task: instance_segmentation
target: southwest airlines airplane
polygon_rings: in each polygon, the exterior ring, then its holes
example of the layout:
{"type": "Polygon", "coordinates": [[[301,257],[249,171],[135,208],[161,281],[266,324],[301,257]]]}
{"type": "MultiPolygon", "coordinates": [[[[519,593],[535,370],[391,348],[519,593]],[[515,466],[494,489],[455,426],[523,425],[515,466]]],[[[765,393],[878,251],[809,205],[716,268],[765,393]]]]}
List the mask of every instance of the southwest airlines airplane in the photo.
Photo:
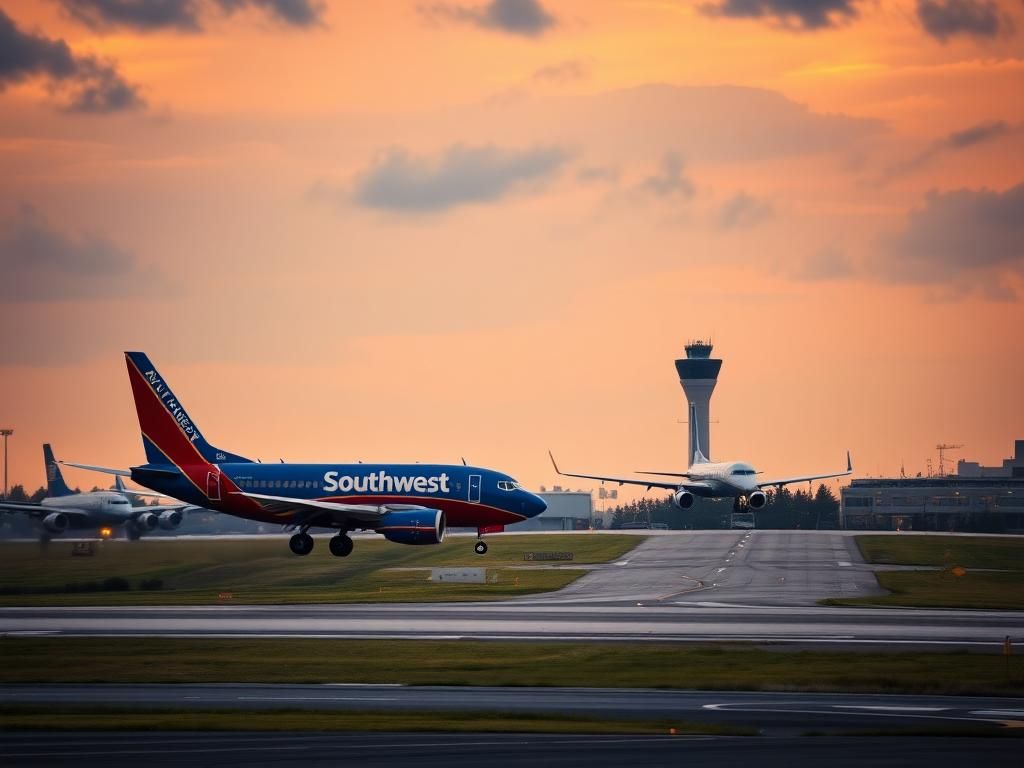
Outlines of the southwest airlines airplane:
{"type": "MultiPolygon", "coordinates": [[[[211,446],[145,354],[127,351],[126,361],[148,463],[124,471],[79,464],[72,465],[132,477],[134,481],[161,494],[236,516],[295,528],[299,531],[290,539],[290,549],[297,555],[309,555],[315,543],[307,531],[316,526],[338,531],[330,541],[330,553],[344,558],[354,547],[348,531],[372,529],[394,542],[406,544],[440,544],[449,525],[477,528],[478,535],[501,532],[506,525],[536,516],[547,508],[543,499],[521,487],[510,475],[467,465],[386,464],[263,464],[211,446]]],[[[487,552],[487,544],[480,539],[474,546],[478,555],[487,552]]]]}
{"type": "Polygon", "coordinates": [[[553,456],[549,453],[556,472],[561,475],[566,476],[646,486],[648,490],[653,487],[673,490],[672,501],[678,507],[685,510],[692,507],[696,497],[713,498],[734,498],[736,510],[761,509],[767,504],[767,497],[763,489],[774,487],[779,489],[788,484],[845,476],[852,473],[852,462],[848,451],[846,471],[770,479],[758,478],[759,472],[750,464],[742,461],[712,462],[702,454],[698,437],[696,407],[690,406],[690,431],[695,449],[690,466],[686,472],[638,472],[642,474],[680,478],[673,482],[588,475],[560,472],[553,456]]]}
{"type": "Polygon", "coordinates": [[[127,490],[118,478],[117,491],[100,491],[76,493],[67,486],[50,445],[44,444],[43,449],[47,480],[47,496],[40,503],[0,502],[0,511],[25,513],[39,522],[43,542],[68,530],[91,531],[95,532],[123,525],[130,539],[138,539],[142,534],[159,528],[170,530],[178,527],[182,520],[184,504],[133,507],[126,495],[160,496],[161,494],[127,490]]]}

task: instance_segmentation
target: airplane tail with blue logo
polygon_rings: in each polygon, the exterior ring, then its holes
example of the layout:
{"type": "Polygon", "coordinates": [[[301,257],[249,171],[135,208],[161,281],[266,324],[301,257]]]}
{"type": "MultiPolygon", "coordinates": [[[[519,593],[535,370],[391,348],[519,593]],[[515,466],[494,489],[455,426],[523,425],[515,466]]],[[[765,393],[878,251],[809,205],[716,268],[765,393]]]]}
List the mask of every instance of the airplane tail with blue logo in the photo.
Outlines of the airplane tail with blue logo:
{"type": "Polygon", "coordinates": [[[50,444],[47,443],[43,445],[44,460],[46,472],[47,484],[47,496],[52,498],[73,495],[74,493],[67,485],[62,475],[59,465],[56,461],[50,444]]]}
{"type": "Polygon", "coordinates": [[[179,467],[198,464],[241,463],[252,463],[250,459],[216,448],[207,442],[167,384],[146,355],[140,352],[125,352],[126,361],[147,459],[150,464],[173,464],[179,467]]]}

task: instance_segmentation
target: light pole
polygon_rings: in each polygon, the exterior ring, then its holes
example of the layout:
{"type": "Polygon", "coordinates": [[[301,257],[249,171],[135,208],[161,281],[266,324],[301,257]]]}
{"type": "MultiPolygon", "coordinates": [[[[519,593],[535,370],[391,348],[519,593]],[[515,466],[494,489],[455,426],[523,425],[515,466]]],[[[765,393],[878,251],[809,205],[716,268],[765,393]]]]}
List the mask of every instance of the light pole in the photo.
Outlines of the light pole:
{"type": "Polygon", "coordinates": [[[13,429],[0,429],[0,434],[3,438],[4,448],[4,490],[3,499],[6,500],[8,495],[8,457],[7,445],[8,437],[14,434],[13,429]]]}

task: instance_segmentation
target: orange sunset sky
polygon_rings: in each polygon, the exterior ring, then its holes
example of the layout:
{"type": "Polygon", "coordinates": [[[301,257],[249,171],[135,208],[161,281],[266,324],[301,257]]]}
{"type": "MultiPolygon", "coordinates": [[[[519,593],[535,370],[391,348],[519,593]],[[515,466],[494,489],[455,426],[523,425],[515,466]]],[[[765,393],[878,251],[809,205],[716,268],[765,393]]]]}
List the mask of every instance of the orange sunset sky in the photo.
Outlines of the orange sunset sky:
{"type": "MultiPolygon", "coordinates": [[[[10,483],[43,484],[41,442],[51,441],[61,459],[120,467],[144,461],[121,351],[145,350],[214,445],[265,461],[467,461],[512,473],[530,487],[558,483],[545,454],[550,447],[567,470],[621,474],[637,469],[676,470],[685,465],[684,401],[672,363],[688,339],[711,336],[724,365],[712,406],[712,458],[744,458],[769,475],[839,470],[849,448],[859,476],[923,471],[938,442],[964,443],[961,457],[997,464],[1024,433],[1024,3],[1019,0],[382,0],[378,2],[277,0],[0,0],[0,427],[10,427],[10,483]]],[[[107,484],[102,476],[69,470],[72,485],[107,484]]]]}

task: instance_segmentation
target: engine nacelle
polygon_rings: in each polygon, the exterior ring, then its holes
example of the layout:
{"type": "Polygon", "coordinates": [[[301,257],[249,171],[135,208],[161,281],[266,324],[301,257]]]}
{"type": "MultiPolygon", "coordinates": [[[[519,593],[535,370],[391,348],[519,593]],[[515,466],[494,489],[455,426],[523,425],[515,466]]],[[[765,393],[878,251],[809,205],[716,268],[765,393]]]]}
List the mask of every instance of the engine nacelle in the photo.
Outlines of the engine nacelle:
{"type": "Polygon", "coordinates": [[[416,545],[437,544],[443,542],[446,531],[446,518],[442,511],[426,509],[422,510],[408,510],[389,512],[383,515],[375,529],[389,540],[398,543],[416,545]]]}
{"type": "Polygon", "coordinates": [[[674,493],[672,499],[674,504],[681,509],[689,509],[695,504],[695,496],[684,489],[680,489],[674,493]]]}
{"type": "Polygon", "coordinates": [[[767,495],[762,491],[755,491],[750,493],[747,500],[750,509],[761,509],[767,504],[767,495]]]}
{"type": "Polygon", "coordinates": [[[48,532],[58,534],[63,532],[67,529],[69,522],[68,516],[63,513],[58,512],[54,512],[47,515],[43,520],[43,526],[48,532]]]}
{"type": "Polygon", "coordinates": [[[168,510],[161,513],[158,519],[159,527],[164,530],[172,530],[178,527],[182,523],[183,516],[181,510],[168,510]]]}
{"type": "Polygon", "coordinates": [[[145,512],[138,515],[135,519],[135,525],[138,530],[143,531],[152,531],[156,529],[159,524],[158,516],[151,512],[145,512]]]}

